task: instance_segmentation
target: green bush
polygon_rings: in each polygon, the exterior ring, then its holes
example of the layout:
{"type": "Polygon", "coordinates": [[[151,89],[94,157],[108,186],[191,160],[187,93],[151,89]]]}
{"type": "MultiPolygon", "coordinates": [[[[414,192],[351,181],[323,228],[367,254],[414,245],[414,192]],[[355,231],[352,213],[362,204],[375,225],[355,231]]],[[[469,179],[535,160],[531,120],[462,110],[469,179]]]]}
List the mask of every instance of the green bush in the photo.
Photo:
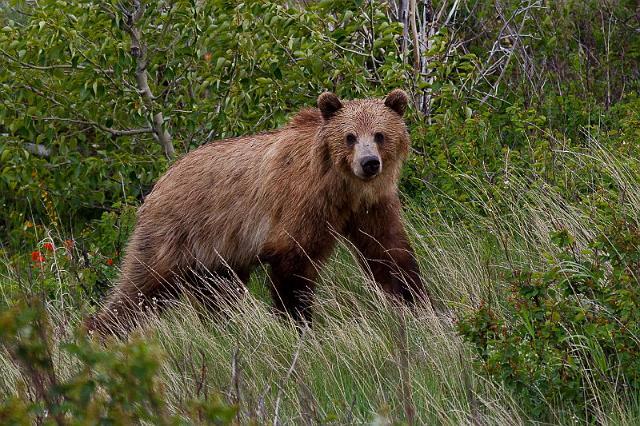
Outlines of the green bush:
{"type": "MultiPolygon", "coordinates": [[[[70,302],[77,306],[86,306],[87,302],[93,303],[102,298],[106,290],[117,277],[118,268],[125,249],[126,243],[135,223],[136,208],[129,204],[115,203],[109,211],[103,212],[100,218],[88,222],[81,231],[74,235],[57,229],[50,229],[29,221],[17,231],[24,235],[23,240],[29,244],[24,250],[16,253],[10,253],[0,265],[0,270],[9,278],[18,275],[27,276],[30,291],[42,295],[47,300],[53,300],[63,304],[70,302]]],[[[10,302],[24,292],[25,283],[17,280],[8,279],[2,284],[5,290],[3,302],[10,302]]]]}
{"type": "Polygon", "coordinates": [[[640,390],[640,279],[637,274],[640,269],[640,230],[637,225],[628,221],[618,221],[615,225],[592,242],[587,249],[579,250],[571,236],[565,231],[558,232],[552,237],[562,252],[551,260],[548,269],[542,272],[522,271],[516,272],[504,306],[483,305],[458,323],[459,332],[476,348],[478,370],[482,373],[496,379],[512,389],[529,411],[537,416],[547,415],[551,406],[575,407],[589,416],[595,415],[588,401],[603,391],[613,396],[619,394],[632,395],[640,390]]]}
{"type": "Polygon", "coordinates": [[[204,2],[176,1],[167,6],[164,1],[148,1],[138,24],[146,50],[148,84],[156,99],[145,103],[136,86],[136,61],[121,2],[44,0],[35,6],[12,1],[12,13],[0,14],[0,105],[0,231],[7,230],[1,241],[15,250],[27,250],[35,241],[21,230],[28,221],[78,232],[117,202],[139,200],[169,164],[149,127],[150,116],[162,112],[165,128],[172,136],[177,156],[211,140],[262,131],[283,125],[291,113],[314,104],[318,93],[330,89],[347,98],[384,95],[392,88],[404,86],[408,65],[403,64],[395,42],[402,32],[400,23],[389,21],[386,8],[348,1],[320,2],[304,8],[290,7],[281,1],[232,3],[220,0],[204,2]],[[372,36],[362,31],[372,26],[372,36]]]}
{"type": "Polygon", "coordinates": [[[61,346],[64,356],[68,356],[74,365],[64,378],[59,373],[60,368],[55,365],[62,359],[59,353],[54,363],[52,348],[52,332],[48,317],[40,302],[32,301],[28,303],[19,303],[0,312],[0,344],[10,359],[21,372],[23,383],[17,387],[19,393],[0,397],[0,423],[5,425],[38,424],[113,424],[120,425],[140,423],[163,425],[186,424],[188,419],[204,424],[231,424],[236,415],[236,408],[223,402],[218,396],[202,400],[195,399],[184,404],[192,411],[184,413],[171,413],[167,407],[164,392],[157,379],[163,357],[158,347],[146,340],[133,340],[128,343],[111,342],[107,348],[80,335],[61,346]]]}

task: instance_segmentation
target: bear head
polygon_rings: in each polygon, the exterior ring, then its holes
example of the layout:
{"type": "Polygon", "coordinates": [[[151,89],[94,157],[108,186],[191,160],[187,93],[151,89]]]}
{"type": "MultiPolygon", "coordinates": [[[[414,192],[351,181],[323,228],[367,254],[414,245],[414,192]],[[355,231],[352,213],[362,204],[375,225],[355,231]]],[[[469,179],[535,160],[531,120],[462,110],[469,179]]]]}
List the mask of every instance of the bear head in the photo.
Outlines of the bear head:
{"type": "Polygon", "coordinates": [[[409,135],[403,118],[408,102],[407,94],[399,88],[391,92],[383,99],[367,99],[348,101],[341,101],[335,94],[328,92],[322,93],[318,99],[318,106],[324,121],[321,132],[321,138],[335,169],[349,179],[361,182],[366,182],[388,178],[397,179],[402,164],[408,155],[409,145],[409,135]]]}

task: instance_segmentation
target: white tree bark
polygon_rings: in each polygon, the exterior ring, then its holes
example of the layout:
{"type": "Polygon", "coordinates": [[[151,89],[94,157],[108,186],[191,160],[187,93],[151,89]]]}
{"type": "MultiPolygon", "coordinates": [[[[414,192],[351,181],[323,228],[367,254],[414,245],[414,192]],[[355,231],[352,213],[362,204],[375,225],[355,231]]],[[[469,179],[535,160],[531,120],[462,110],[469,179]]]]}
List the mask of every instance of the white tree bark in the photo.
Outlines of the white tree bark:
{"type": "Polygon", "coordinates": [[[409,0],[399,0],[398,16],[398,20],[403,24],[403,34],[401,47],[401,51],[403,58],[403,60],[406,64],[408,55],[408,42],[409,20],[409,0]]]}
{"type": "Polygon", "coordinates": [[[136,80],[139,91],[148,112],[152,117],[150,121],[150,126],[153,131],[154,137],[163,148],[166,157],[170,159],[174,157],[175,151],[172,142],[172,138],[167,128],[163,115],[161,111],[154,112],[154,102],[155,98],[148,83],[147,62],[147,49],[142,40],[142,32],[138,24],[144,13],[145,6],[140,0],[133,0],[133,11],[125,11],[126,21],[126,27],[131,39],[131,46],[130,50],[131,54],[136,60],[136,80]]]}

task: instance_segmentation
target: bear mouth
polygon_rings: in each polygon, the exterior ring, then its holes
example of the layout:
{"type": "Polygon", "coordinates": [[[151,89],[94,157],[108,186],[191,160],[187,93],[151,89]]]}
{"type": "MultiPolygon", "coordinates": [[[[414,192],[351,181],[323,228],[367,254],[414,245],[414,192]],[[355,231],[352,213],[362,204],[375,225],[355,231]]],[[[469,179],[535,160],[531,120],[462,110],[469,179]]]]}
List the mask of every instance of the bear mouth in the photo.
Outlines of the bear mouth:
{"type": "Polygon", "coordinates": [[[354,171],[354,175],[360,180],[365,182],[369,182],[373,180],[378,177],[381,173],[377,172],[374,174],[369,175],[363,172],[360,172],[354,171]]]}

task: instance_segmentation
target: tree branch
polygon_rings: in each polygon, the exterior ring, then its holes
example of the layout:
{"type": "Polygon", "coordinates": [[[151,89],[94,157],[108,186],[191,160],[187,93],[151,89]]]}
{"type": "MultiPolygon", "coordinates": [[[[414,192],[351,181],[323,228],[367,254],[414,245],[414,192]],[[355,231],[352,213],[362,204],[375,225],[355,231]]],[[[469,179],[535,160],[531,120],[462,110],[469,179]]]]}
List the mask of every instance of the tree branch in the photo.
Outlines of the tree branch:
{"type": "Polygon", "coordinates": [[[125,27],[130,36],[131,41],[130,52],[132,56],[136,59],[136,70],[135,74],[138,89],[146,108],[152,115],[152,119],[150,125],[155,139],[160,143],[164,150],[166,157],[170,159],[174,157],[175,153],[171,136],[165,125],[162,111],[153,113],[155,98],[148,83],[147,64],[148,64],[146,56],[147,51],[146,47],[142,41],[142,31],[137,25],[144,13],[145,5],[139,0],[133,0],[133,11],[123,11],[126,18],[125,27]]]}
{"type": "MultiPolygon", "coordinates": [[[[502,69],[500,74],[497,80],[493,86],[481,101],[481,104],[484,104],[495,91],[496,95],[500,84],[511,61],[520,42],[521,38],[520,34],[521,34],[527,21],[531,4],[529,4],[524,10],[524,15],[517,31],[512,36],[514,37],[514,41],[502,69]]],[[[505,27],[507,27],[509,23],[505,23],[505,27]]]]}
{"type": "Polygon", "coordinates": [[[63,105],[59,102],[53,97],[48,95],[36,88],[26,84],[23,84],[19,86],[22,87],[26,89],[31,91],[37,95],[50,101],[56,105],[58,106],[62,106],[63,105]]]}
{"type": "Polygon", "coordinates": [[[418,78],[420,71],[421,52],[421,48],[418,39],[418,31],[416,21],[416,15],[417,11],[416,0],[410,0],[409,5],[410,24],[414,54],[413,61],[414,59],[414,71],[416,79],[418,78]]]}
{"type": "Polygon", "coordinates": [[[109,133],[114,136],[127,136],[148,133],[154,133],[154,129],[150,127],[129,129],[115,129],[105,126],[93,121],[51,116],[51,117],[35,117],[31,117],[36,120],[49,121],[55,121],[66,122],[76,124],[88,125],[96,128],[105,132],[109,133]]]}
{"type": "Polygon", "coordinates": [[[0,53],[11,61],[18,64],[24,68],[28,68],[38,70],[66,69],[84,69],[85,67],[81,65],[77,65],[75,66],[71,64],[57,64],[45,66],[40,66],[24,62],[19,60],[18,58],[14,57],[1,48],[0,53]]]}
{"type": "Polygon", "coordinates": [[[398,13],[398,20],[402,23],[403,27],[403,31],[401,47],[401,51],[403,59],[403,63],[407,63],[407,49],[408,41],[409,19],[409,5],[408,0],[400,0],[399,8],[398,13]]]}

